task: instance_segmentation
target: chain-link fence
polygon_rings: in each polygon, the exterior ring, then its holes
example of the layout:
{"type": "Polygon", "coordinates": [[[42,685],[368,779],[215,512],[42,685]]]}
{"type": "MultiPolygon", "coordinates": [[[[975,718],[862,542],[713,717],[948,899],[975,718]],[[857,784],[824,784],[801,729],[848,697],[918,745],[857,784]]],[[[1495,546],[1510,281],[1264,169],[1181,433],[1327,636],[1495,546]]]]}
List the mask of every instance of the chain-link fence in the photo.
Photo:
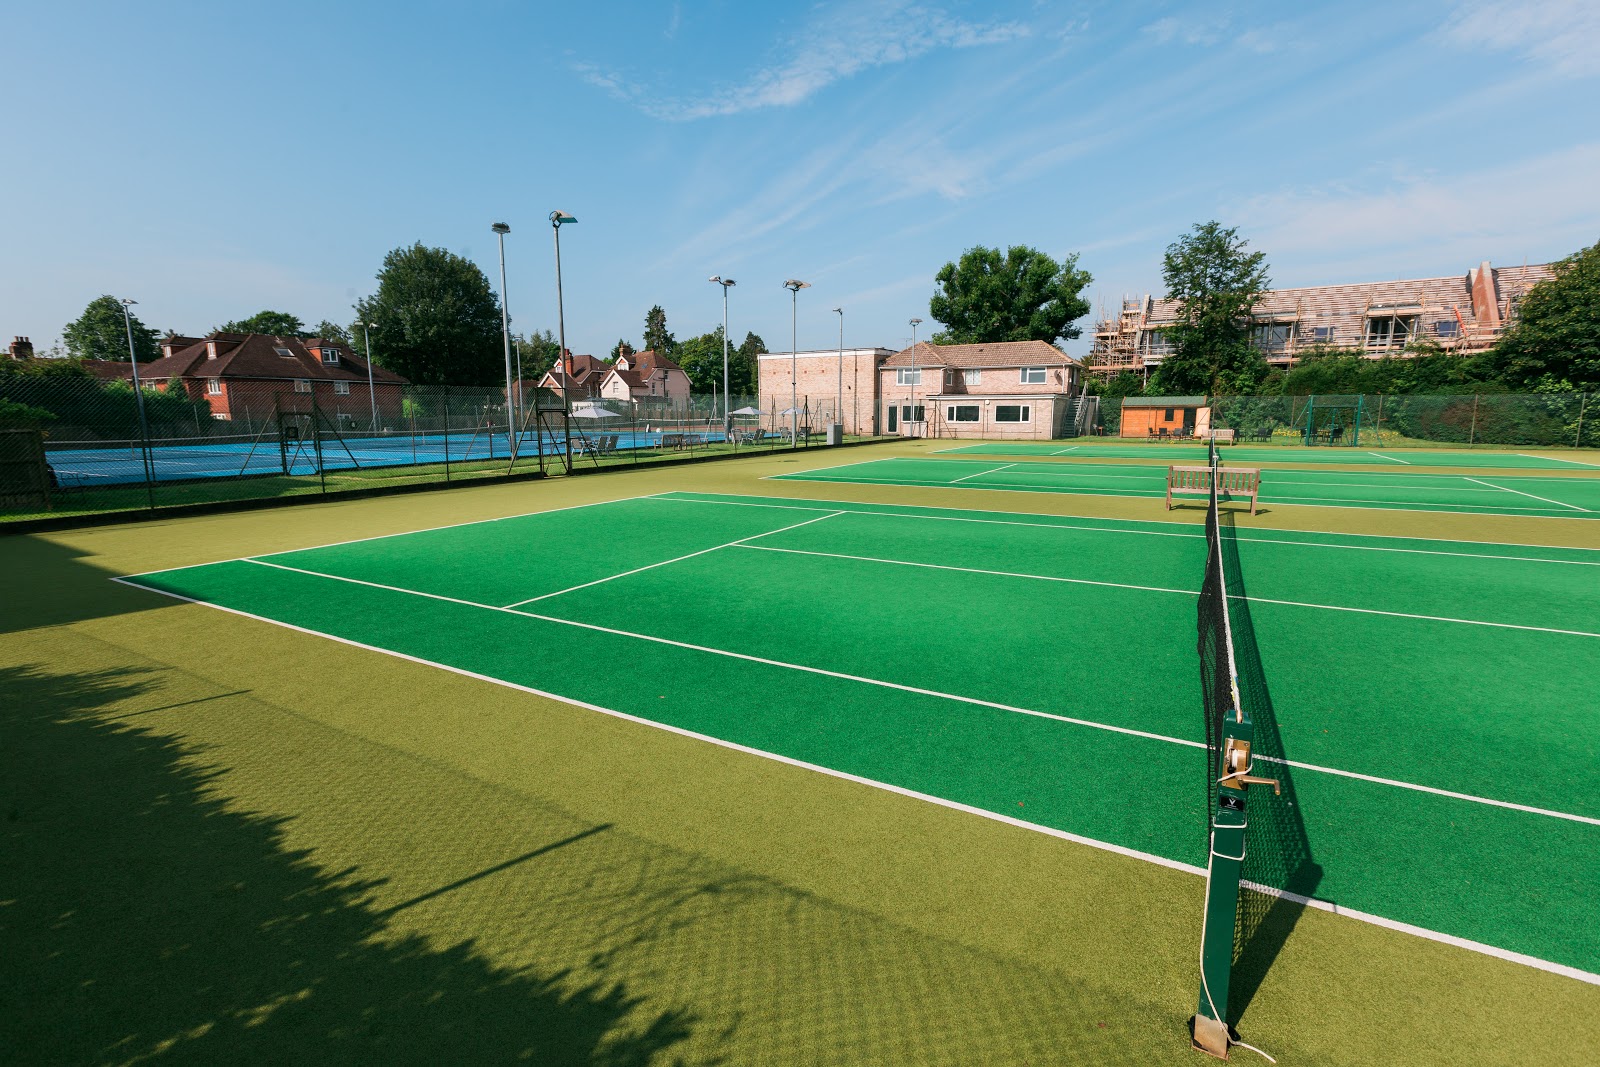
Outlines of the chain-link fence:
{"type": "Polygon", "coordinates": [[[559,394],[529,390],[508,402],[503,388],[427,387],[286,381],[164,382],[138,390],[125,380],[102,381],[66,362],[22,371],[0,364],[0,521],[101,512],[156,510],[191,504],[369,491],[385,487],[577,472],[820,445],[832,413],[792,412],[753,397],[696,396],[626,400],[584,397],[567,404],[559,394]]]}
{"type": "MultiPolygon", "coordinates": [[[[1600,394],[1563,392],[1530,394],[1232,396],[1208,397],[1211,427],[1234,430],[1238,441],[1273,445],[1340,446],[1368,448],[1443,447],[1492,448],[1600,448],[1600,394]]],[[[1101,405],[1101,433],[1117,437],[1122,425],[1121,401],[1107,398],[1101,405]]],[[[1141,436],[1156,436],[1154,429],[1141,436]]]]}

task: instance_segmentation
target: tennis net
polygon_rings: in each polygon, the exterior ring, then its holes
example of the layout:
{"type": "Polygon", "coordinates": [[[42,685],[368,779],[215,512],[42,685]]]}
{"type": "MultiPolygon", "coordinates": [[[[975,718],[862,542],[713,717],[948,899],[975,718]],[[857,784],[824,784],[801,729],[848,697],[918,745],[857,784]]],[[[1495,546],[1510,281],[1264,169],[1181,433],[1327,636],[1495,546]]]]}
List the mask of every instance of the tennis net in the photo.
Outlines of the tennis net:
{"type": "Polygon", "coordinates": [[[1207,557],[1198,604],[1198,648],[1201,670],[1207,752],[1206,789],[1208,830],[1216,813],[1218,780],[1225,774],[1222,751],[1225,719],[1231,715],[1236,717],[1240,706],[1238,677],[1228,612],[1228,601],[1220,532],[1218,481],[1219,457],[1214,439],[1208,444],[1211,473],[1206,526],[1207,557]]]}

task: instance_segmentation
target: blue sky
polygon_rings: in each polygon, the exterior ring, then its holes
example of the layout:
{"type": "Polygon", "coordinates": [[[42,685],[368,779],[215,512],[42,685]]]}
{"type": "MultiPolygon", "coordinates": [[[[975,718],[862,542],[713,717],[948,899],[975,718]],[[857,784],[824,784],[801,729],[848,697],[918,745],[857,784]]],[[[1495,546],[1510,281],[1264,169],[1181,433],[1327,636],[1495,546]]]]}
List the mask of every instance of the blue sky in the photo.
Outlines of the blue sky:
{"type": "Polygon", "coordinates": [[[732,277],[730,332],[757,331],[777,351],[789,346],[788,276],[814,283],[799,300],[799,346],[832,347],[844,305],[847,345],[900,347],[927,306],[935,270],[973,244],[1030,244],[1057,256],[1078,252],[1097,303],[1159,289],[1161,251],[1194,222],[1218,217],[1267,253],[1276,286],[1460,273],[1486,257],[1501,265],[1558,258],[1600,238],[1600,9],[1592,0],[1486,0],[1326,5],[929,3],[421,4],[9,3],[0,7],[0,335],[29,334],[42,349],[98,293],[134,296],[148,325],[195,333],[266,307],[345,322],[390,248],[419,240],[473,257],[499,286],[491,221],[508,221],[509,306],[518,330],[556,327],[549,210],[561,207],[581,220],[562,235],[569,347],[604,354],[623,335],[637,342],[647,308],[660,302],[679,338],[713,328],[722,314],[714,273],[732,277]]]}

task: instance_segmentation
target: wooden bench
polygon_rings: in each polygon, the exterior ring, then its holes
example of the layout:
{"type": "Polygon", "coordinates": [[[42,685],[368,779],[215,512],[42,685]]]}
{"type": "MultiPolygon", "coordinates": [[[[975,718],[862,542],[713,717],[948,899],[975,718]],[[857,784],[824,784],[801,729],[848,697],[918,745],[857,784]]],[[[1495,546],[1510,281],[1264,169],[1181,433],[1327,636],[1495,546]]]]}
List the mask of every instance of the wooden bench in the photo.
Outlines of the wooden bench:
{"type": "MultiPolygon", "coordinates": [[[[1168,467],[1166,501],[1167,509],[1172,510],[1174,496],[1191,495],[1210,497],[1212,468],[1208,466],[1184,466],[1174,465],[1168,467]]],[[[1256,514],[1260,481],[1260,468],[1230,468],[1218,467],[1217,472],[1218,481],[1217,490],[1219,496],[1249,497],[1252,515],[1256,514]]]]}
{"type": "Polygon", "coordinates": [[[1207,436],[1216,443],[1234,444],[1236,439],[1236,431],[1231,428],[1215,428],[1208,431],[1207,436]]]}

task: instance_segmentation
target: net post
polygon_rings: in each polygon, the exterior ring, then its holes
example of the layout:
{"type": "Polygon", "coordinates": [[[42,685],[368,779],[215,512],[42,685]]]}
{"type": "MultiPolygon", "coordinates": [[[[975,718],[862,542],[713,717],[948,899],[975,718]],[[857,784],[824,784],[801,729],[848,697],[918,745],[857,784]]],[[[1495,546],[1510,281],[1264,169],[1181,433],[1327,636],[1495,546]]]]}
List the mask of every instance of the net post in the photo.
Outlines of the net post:
{"type": "MultiPolygon", "coordinates": [[[[1230,1046],[1237,1038],[1227,1021],[1229,990],[1234,959],[1237,916],[1248,821],[1246,785],[1220,781],[1216,784],[1208,856],[1205,908],[1202,925],[1200,989],[1196,1014],[1190,1023],[1194,1048],[1225,1060],[1230,1046]]],[[[1222,751],[1226,753],[1242,743],[1247,753],[1253,732],[1249,719],[1240,714],[1226,719],[1222,733],[1222,751]]]]}

